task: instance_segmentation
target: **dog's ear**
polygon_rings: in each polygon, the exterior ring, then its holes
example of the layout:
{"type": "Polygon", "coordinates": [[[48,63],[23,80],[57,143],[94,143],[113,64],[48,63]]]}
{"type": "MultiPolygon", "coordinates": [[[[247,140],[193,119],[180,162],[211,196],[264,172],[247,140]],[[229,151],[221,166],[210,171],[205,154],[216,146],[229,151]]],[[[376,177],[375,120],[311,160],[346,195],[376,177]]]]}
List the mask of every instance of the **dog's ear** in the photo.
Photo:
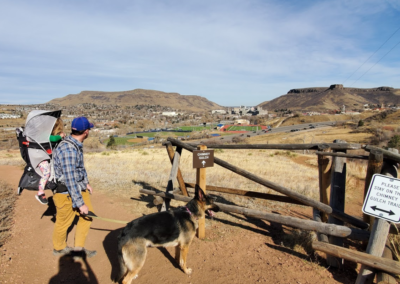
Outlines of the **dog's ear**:
{"type": "Polygon", "coordinates": [[[200,201],[205,201],[206,198],[205,195],[204,191],[196,184],[195,189],[195,199],[199,200],[200,201]]]}

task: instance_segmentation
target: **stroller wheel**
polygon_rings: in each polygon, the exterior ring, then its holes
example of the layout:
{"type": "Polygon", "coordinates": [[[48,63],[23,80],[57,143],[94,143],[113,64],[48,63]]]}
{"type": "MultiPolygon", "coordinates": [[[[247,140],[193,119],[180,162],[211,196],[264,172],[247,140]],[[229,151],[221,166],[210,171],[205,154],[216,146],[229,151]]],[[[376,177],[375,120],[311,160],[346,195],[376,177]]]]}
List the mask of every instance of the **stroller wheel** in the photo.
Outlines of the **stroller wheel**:
{"type": "Polygon", "coordinates": [[[20,187],[18,187],[17,192],[18,195],[20,195],[22,191],[22,188],[20,187]]]}

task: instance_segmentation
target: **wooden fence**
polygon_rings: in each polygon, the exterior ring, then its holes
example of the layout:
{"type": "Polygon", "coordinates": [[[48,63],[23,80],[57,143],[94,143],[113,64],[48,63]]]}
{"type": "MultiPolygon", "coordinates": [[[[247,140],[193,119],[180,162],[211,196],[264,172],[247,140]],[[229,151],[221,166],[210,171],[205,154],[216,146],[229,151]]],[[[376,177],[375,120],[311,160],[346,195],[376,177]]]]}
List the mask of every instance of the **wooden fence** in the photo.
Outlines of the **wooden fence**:
{"type": "Polygon", "coordinates": [[[344,212],[345,202],[346,170],[347,158],[368,160],[368,166],[365,180],[364,193],[364,199],[373,175],[377,173],[397,178],[398,165],[400,157],[395,149],[390,151],[371,146],[363,146],[359,144],[352,144],[339,140],[326,144],[261,144],[227,145],[204,144],[200,145],[182,142],[169,137],[164,144],[172,164],[172,168],[166,192],[159,192],[143,189],[139,192],[155,195],[155,204],[162,204],[162,210],[168,209],[170,199],[174,199],[187,202],[190,198],[187,189],[189,187],[194,188],[195,184],[185,183],[179,168],[180,157],[183,149],[192,152],[197,149],[262,149],[297,150],[314,150],[318,158],[319,184],[320,199],[316,200],[253,174],[218,158],[214,156],[214,163],[259,184],[274,190],[285,196],[206,185],[201,186],[205,190],[264,199],[280,202],[310,206],[313,210],[313,220],[308,220],[286,216],[235,206],[217,203],[222,211],[242,214],[247,216],[278,223],[288,226],[305,230],[316,231],[318,239],[313,242],[313,249],[322,251],[328,254],[327,261],[328,265],[340,268],[343,264],[343,259],[360,263],[362,266],[356,283],[372,283],[376,273],[378,281],[386,283],[397,283],[393,276],[400,274],[400,263],[394,260],[388,241],[389,233],[398,234],[398,227],[382,219],[376,219],[364,214],[363,220],[349,215],[344,212]],[[366,252],[361,252],[344,248],[342,242],[346,238],[368,242],[366,252]],[[353,150],[364,150],[366,155],[354,155],[347,152],[353,150]],[[174,179],[178,180],[179,190],[174,190],[174,179]]]}

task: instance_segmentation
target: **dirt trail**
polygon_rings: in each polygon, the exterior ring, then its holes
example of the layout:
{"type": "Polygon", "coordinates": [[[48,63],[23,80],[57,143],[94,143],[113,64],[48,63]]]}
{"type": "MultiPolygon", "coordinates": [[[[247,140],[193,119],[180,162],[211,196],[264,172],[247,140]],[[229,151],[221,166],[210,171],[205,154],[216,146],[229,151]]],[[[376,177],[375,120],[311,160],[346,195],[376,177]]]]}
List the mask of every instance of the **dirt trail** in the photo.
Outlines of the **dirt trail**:
{"type": "MultiPolygon", "coordinates": [[[[323,265],[323,259],[319,259],[322,263],[317,264],[309,260],[307,256],[282,246],[283,229],[280,225],[237,216],[237,222],[218,220],[218,215],[215,221],[207,220],[206,240],[202,241],[195,239],[190,249],[188,257],[188,266],[193,268],[193,275],[187,276],[179,269],[173,260],[174,254],[173,249],[150,249],[144,266],[138,278],[131,283],[304,283],[354,283],[356,275],[355,265],[350,264],[343,270],[327,269],[323,265]]],[[[87,241],[86,248],[98,250],[98,255],[83,262],[64,257],[56,257],[52,255],[52,247],[53,213],[50,207],[39,204],[34,197],[35,192],[25,190],[17,200],[12,238],[0,249],[0,283],[111,283],[110,277],[116,268],[116,238],[122,225],[94,219],[87,241]]],[[[137,217],[128,212],[120,205],[123,201],[98,192],[96,188],[91,200],[99,216],[128,221],[137,217]]],[[[9,166],[0,166],[0,179],[5,180],[16,188],[22,173],[20,168],[9,166]]],[[[73,230],[69,235],[68,245],[73,245],[73,230]]],[[[132,207],[138,201],[131,199],[132,207]]],[[[52,195],[47,191],[47,196],[52,195]]]]}

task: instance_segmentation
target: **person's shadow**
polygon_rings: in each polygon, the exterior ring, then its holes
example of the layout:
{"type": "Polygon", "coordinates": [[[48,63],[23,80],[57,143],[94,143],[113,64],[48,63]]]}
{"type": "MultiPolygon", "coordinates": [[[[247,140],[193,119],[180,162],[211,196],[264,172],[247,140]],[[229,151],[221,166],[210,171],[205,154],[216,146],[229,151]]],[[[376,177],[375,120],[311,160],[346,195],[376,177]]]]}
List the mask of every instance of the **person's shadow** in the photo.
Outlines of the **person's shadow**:
{"type": "Polygon", "coordinates": [[[73,252],[59,258],[59,270],[57,274],[50,279],[49,284],[69,283],[90,284],[97,284],[99,283],[89,264],[86,259],[86,255],[81,252],[73,252]],[[78,257],[75,261],[75,257],[78,257]]]}

